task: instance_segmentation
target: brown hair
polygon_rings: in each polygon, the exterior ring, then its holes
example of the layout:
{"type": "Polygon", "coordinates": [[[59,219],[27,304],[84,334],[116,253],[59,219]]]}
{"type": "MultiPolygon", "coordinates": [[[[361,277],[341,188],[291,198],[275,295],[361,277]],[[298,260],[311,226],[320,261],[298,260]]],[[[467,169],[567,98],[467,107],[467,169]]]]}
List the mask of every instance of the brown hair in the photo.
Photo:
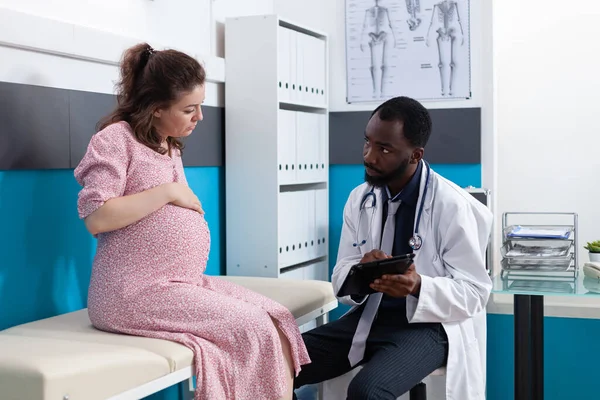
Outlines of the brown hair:
{"type": "MultiPolygon", "coordinates": [[[[174,50],[155,51],[148,43],[140,43],[126,50],[123,55],[120,68],[121,80],[116,84],[117,98],[117,107],[112,113],[102,119],[98,124],[98,132],[114,122],[124,121],[129,123],[137,140],[143,144],[162,154],[167,152],[161,145],[161,137],[152,126],[153,112],[158,108],[166,108],[175,101],[184,93],[192,91],[195,87],[205,83],[206,75],[204,68],[197,60],[184,53],[174,50]]],[[[169,148],[183,149],[183,144],[176,138],[168,137],[167,141],[169,148]]]]}

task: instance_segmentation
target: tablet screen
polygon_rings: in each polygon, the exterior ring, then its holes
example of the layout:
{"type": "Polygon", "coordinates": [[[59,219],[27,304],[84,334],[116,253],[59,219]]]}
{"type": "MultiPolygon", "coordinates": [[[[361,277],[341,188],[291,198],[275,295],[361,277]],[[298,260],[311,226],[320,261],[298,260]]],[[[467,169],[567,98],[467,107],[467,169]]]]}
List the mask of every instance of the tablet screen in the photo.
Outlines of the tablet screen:
{"type": "Polygon", "coordinates": [[[366,263],[360,263],[352,266],[350,271],[338,293],[340,297],[351,295],[366,295],[376,292],[368,286],[375,280],[386,274],[393,275],[404,274],[413,263],[414,253],[382,259],[366,263]]]}

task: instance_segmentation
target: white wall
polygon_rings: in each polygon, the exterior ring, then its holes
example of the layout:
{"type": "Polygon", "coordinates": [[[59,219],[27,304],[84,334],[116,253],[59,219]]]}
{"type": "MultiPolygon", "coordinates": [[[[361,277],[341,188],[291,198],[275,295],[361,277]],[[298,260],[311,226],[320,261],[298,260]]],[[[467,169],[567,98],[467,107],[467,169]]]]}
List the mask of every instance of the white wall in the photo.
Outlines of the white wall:
{"type": "Polygon", "coordinates": [[[72,0],[0,0],[0,7],[7,8],[35,15],[106,31],[125,36],[166,43],[170,46],[175,46],[195,54],[209,54],[210,48],[210,1],[192,0],[88,0],[84,1],[72,0]]]}
{"type": "MultiPolygon", "coordinates": [[[[208,0],[213,1],[212,10],[212,44],[213,54],[219,57],[224,57],[224,46],[225,24],[225,19],[229,17],[252,15],[273,14],[274,0],[208,0]]],[[[289,0],[295,2],[296,0],[289,0]]]]}
{"type": "MultiPolygon", "coordinates": [[[[579,214],[581,242],[600,239],[600,213],[598,209],[600,190],[600,153],[596,147],[598,132],[598,95],[600,88],[597,17],[600,13],[600,3],[594,0],[581,0],[576,7],[565,7],[542,0],[504,0],[494,2],[494,39],[496,79],[495,105],[498,148],[498,217],[505,211],[526,211],[575,212],[579,214]]],[[[545,303],[580,307],[549,307],[546,312],[551,315],[599,316],[599,301],[581,298],[571,299],[555,297],[547,299],[545,303]]],[[[587,261],[587,253],[580,245],[581,262],[587,261]]],[[[509,302],[510,298],[498,298],[497,303],[509,302]]]]}
{"type": "Polygon", "coordinates": [[[208,77],[206,105],[223,106],[224,61],[223,57],[223,32],[222,23],[225,17],[254,13],[272,13],[272,0],[86,0],[0,0],[0,81],[106,93],[113,93],[114,83],[118,78],[118,61],[126,48],[140,41],[147,41],[157,49],[172,48],[181,50],[195,57],[206,65],[208,77]]]}

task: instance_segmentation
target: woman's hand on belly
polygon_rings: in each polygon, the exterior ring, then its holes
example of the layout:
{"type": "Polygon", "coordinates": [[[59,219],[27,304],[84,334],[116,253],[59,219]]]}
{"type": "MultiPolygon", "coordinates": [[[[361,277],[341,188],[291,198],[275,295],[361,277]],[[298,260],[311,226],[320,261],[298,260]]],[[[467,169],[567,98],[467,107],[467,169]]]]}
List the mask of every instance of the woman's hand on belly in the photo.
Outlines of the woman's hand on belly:
{"type": "Polygon", "coordinates": [[[167,184],[170,201],[170,203],[180,207],[191,209],[200,213],[204,214],[201,203],[199,199],[189,187],[183,184],[176,182],[167,184]]]}

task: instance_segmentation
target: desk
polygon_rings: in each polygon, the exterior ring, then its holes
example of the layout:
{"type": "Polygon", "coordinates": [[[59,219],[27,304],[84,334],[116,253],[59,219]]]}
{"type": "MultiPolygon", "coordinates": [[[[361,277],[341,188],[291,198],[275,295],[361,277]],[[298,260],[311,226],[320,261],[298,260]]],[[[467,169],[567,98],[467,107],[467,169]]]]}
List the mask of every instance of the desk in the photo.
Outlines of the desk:
{"type": "Polygon", "coordinates": [[[600,297],[600,281],[596,279],[585,278],[581,271],[578,278],[560,278],[544,277],[534,278],[530,275],[525,277],[514,274],[504,277],[498,275],[493,278],[492,294],[509,294],[514,296],[514,364],[515,400],[544,400],[544,366],[543,362],[544,338],[543,322],[544,314],[544,296],[571,296],[600,297]]]}

